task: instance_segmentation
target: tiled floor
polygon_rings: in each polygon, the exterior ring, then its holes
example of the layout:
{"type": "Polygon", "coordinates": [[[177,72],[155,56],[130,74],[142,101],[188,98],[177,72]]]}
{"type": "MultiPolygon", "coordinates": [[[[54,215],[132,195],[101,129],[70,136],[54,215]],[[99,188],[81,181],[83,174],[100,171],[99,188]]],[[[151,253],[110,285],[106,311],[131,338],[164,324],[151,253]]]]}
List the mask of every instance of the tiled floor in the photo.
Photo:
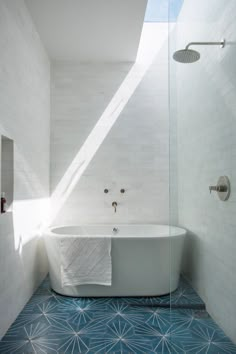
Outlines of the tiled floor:
{"type": "MultiPolygon", "coordinates": [[[[236,353],[236,347],[208,315],[203,311],[186,310],[160,308],[149,306],[156,303],[164,304],[169,302],[169,296],[157,298],[70,298],[57,295],[50,290],[48,279],[46,279],[38,289],[0,343],[0,353],[5,354],[11,353],[24,354],[28,353],[55,354],[110,353],[152,353],[173,354],[171,353],[213,354],[236,353]]],[[[198,304],[203,302],[190,286],[182,279],[178,290],[172,294],[172,302],[176,304],[198,304]]]]}

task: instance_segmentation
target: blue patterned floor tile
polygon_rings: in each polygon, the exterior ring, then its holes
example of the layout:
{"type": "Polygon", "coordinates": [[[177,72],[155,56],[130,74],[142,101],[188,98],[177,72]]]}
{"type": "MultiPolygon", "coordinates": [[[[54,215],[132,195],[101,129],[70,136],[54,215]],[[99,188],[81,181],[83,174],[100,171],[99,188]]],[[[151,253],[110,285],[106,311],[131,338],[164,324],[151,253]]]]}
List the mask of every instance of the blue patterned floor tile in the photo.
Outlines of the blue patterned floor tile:
{"type": "Polygon", "coordinates": [[[106,326],[106,332],[104,337],[98,337],[90,340],[90,350],[99,353],[109,353],[116,352],[121,353],[125,352],[141,354],[139,353],[153,353],[151,343],[149,339],[135,334],[135,327],[130,323],[121,319],[114,319],[109,322],[106,326]]]}
{"type": "Polygon", "coordinates": [[[180,279],[180,280],[178,289],[172,293],[171,292],[170,299],[171,304],[204,304],[202,300],[198,294],[196,292],[182,276],[180,279]]]}
{"type": "Polygon", "coordinates": [[[138,326],[135,330],[136,335],[139,335],[143,337],[148,339],[152,344],[152,350],[156,353],[186,353],[183,345],[183,341],[186,336],[190,336],[190,332],[184,328],[180,329],[176,328],[174,329],[172,325],[163,324],[160,326],[154,326],[146,323],[141,326],[138,326]]]}
{"type": "Polygon", "coordinates": [[[0,354],[100,354],[197,354],[236,354],[236,347],[223,332],[206,312],[182,309],[154,307],[158,304],[169,304],[170,300],[175,304],[203,304],[201,299],[183,277],[181,279],[179,288],[169,296],[154,297],[120,298],[72,298],[59,295],[51,291],[48,277],[37,290],[6,334],[0,343],[0,354]]]}
{"type": "Polygon", "coordinates": [[[114,300],[108,304],[105,312],[96,312],[94,315],[94,319],[97,320],[102,321],[105,323],[109,323],[112,321],[126,321],[127,323],[135,325],[139,323],[143,323],[145,319],[145,313],[144,309],[140,308],[136,309],[130,306],[126,303],[121,303],[120,301],[114,300]]]}
{"type": "Polygon", "coordinates": [[[57,346],[58,353],[70,354],[75,353],[73,354],[82,353],[87,353],[89,349],[90,345],[91,338],[103,338],[105,335],[105,331],[104,324],[100,324],[99,322],[91,321],[87,323],[81,323],[81,321],[76,322],[62,321],[62,322],[52,326],[50,330],[49,338],[54,339],[58,339],[58,348],[57,346]]]}
{"type": "Polygon", "coordinates": [[[197,353],[201,354],[205,353],[214,354],[232,354],[236,353],[236,347],[223,332],[219,327],[213,328],[205,326],[201,324],[199,324],[191,328],[192,338],[186,338],[184,341],[184,346],[186,351],[193,354],[197,353]]]}
{"type": "Polygon", "coordinates": [[[155,308],[157,307],[154,308],[149,308],[146,309],[145,318],[145,323],[149,324],[148,325],[160,327],[170,327],[171,323],[170,309],[160,308],[155,308]]]}
{"type": "Polygon", "coordinates": [[[12,333],[7,333],[3,339],[0,343],[0,353],[8,354],[9,353],[21,353],[19,354],[28,353],[48,353],[57,353],[58,341],[53,339],[48,338],[48,331],[50,330],[51,326],[44,322],[34,322],[33,324],[29,324],[25,326],[20,328],[18,332],[14,334],[12,333]]]}
{"type": "Polygon", "coordinates": [[[217,325],[207,313],[206,311],[197,311],[189,309],[183,309],[179,310],[173,309],[170,312],[170,322],[176,327],[182,327],[186,328],[193,329],[199,325],[204,328],[208,328],[209,327],[215,329],[220,329],[217,325]],[[201,313],[203,313],[203,317],[200,316],[201,313]]]}

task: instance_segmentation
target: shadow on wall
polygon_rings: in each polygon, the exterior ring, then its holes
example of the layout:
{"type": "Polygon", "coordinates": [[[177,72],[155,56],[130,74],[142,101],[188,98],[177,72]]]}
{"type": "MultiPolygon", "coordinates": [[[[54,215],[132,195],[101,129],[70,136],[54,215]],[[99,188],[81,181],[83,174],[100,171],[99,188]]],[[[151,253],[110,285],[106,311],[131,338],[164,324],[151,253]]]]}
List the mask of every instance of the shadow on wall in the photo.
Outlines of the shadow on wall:
{"type": "Polygon", "coordinates": [[[184,254],[182,267],[182,271],[185,276],[191,281],[198,276],[193,272],[194,268],[194,261],[196,249],[199,248],[199,237],[195,234],[189,230],[185,228],[187,231],[187,236],[185,240],[184,247],[184,254]]]}
{"type": "MultiPolygon", "coordinates": [[[[203,242],[198,235],[191,231],[185,228],[187,231],[187,236],[185,240],[184,247],[182,262],[181,273],[188,279],[195,290],[199,293],[199,290],[202,288],[201,283],[208,284],[208,278],[203,275],[207,273],[205,268],[206,264],[199,265],[199,257],[201,254],[204,258],[204,252],[202,252],[204,248],[203,242]]],[[[204,289],[203,293],[201,290],[201,295],[206,302],[207,298],[207,293],[204,289]]]]}

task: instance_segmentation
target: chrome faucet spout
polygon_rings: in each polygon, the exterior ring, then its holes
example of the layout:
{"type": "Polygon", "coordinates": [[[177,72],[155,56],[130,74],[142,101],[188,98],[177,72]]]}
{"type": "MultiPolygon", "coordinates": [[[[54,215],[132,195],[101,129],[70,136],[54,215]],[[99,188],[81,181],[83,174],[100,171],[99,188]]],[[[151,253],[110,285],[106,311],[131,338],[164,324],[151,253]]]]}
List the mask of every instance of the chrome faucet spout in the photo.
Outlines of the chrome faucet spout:
{"type": "Polygon", "coordinates": [[[117,206],[117,202],[115,201],[113,202],[112,203],[112,207],[114,207],[114,211],[116,214],[117,206]]]}

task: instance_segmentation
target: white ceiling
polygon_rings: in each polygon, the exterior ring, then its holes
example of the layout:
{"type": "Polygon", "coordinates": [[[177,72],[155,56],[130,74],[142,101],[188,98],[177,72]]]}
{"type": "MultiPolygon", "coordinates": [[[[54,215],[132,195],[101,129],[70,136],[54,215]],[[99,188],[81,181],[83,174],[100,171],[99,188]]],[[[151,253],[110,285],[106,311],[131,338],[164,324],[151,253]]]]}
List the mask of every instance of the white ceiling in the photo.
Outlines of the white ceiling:
{"type": "Polygon", "coordinates": [[[147,0],[24,0],[30,12],[38,32],[51,59],[56,60],[74,60],[83,62],[100,61],[110,62],[111,61],[134,61],[136,57],[139,42],[144,18],[147,0]]]}

